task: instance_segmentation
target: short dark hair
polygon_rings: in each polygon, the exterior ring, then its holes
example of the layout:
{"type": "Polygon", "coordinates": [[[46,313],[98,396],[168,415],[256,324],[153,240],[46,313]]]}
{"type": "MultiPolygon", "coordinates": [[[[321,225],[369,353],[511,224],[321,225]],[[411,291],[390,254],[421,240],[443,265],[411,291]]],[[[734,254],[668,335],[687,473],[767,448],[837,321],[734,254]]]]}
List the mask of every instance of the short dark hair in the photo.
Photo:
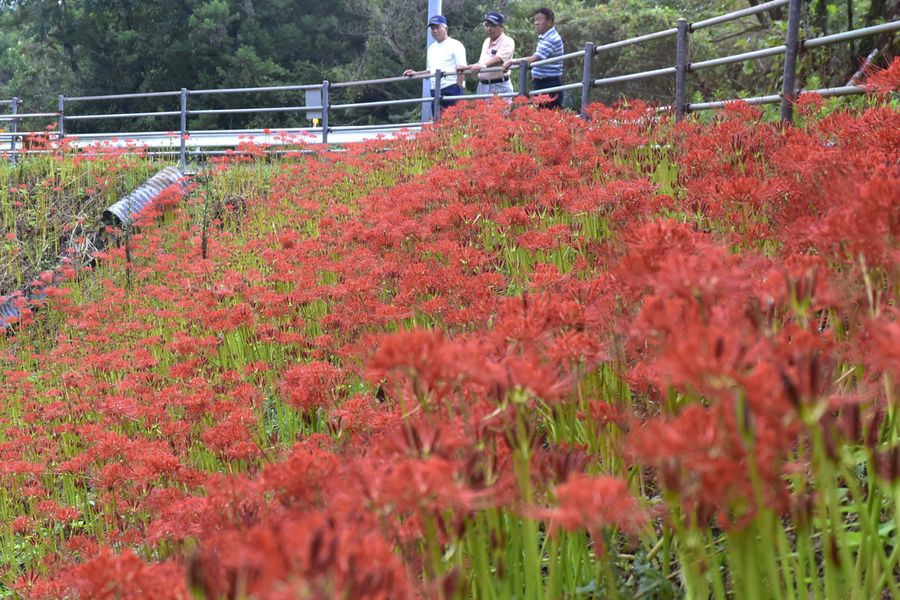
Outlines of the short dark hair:
{"type": "Polygon", "coordinates": [[[542,7],[536,10],[533,14],[533,16],[540,14],[544,15],[550,22],[555,22],[555,17],[553,12],[550,8],[542,7]]]}

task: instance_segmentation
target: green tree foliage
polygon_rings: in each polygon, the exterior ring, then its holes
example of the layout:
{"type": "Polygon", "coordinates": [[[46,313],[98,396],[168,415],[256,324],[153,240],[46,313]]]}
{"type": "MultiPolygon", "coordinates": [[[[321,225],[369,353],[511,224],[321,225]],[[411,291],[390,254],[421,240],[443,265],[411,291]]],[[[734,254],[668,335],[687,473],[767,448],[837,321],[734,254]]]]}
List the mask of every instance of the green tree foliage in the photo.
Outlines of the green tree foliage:
{"type": "MultiPolygon", "coordinates": [[[[365,46],[366,29],[362,14],[349,10],[348,2],[335,0],[325,3],[315,0],[155,0],[151,2],[131,0],[22,0],[5,3],[3,15],[5,51],[0,70],[5,77],[4,96],[16,94],[45,109],[54,106],[56,94],[80,95],[230,87],[260,86],[321,80],[328,69],[356,61],[365,46]]],[[[125,110],[173,109],[178,100],[170,98],[151,102],[130,101],[110,108],[125,110]]],[[[218,96],[213,104],[228,108],[239,99],[218,96]]],[[[297,98],[283,98],[296,105],[297,98]]]]}

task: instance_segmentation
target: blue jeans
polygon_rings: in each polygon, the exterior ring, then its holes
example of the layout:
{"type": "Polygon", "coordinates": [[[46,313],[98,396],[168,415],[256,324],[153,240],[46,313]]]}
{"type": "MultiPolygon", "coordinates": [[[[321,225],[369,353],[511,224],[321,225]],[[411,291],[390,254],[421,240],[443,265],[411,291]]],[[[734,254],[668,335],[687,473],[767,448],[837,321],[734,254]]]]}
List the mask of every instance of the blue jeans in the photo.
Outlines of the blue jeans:
{"type": "MultiPolygon", "coordinates": [[[[545,78],[534,78],[533,81],[535,91],[549,88],[557,87],[562,85],[561,77],[549,77],[545,78]]],[[[554,92],[549,94],[552,99],[548,102],[539,105],[543,108],[562,108],[563,97],[561,92],[554,92]]]]}
{"type": "MultiPolygon", "coordinates": [[[[454,84],[441,89],[441,94],[442,98],[440,103],[442,108],[446,108],[455,105],[459,100],[451,100],[445,101],[442,97],[449,96],[460,96],[464,94],[463,89],[458,84],[454,84]]],[[[435,91],[433,89],[430,96],[435,97],[435,91]]]]}

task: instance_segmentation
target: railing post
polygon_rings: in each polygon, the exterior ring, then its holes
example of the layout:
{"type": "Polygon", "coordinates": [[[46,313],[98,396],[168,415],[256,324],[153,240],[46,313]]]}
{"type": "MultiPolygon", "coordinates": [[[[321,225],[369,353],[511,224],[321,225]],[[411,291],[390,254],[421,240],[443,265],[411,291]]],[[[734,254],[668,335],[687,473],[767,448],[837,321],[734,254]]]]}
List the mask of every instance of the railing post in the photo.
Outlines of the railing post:
{"type": "Polygon", "coordinates": [[[12,135],[10,141],[10,158],[11,162],[16,163],[17,158],[16,155],[17,137],[16,136],[18,127],[17,124],[18,119],[16,117],[18,109],[18,103],[19,99],[17,97],[13,97],[11,103],[11,113],[12,117],[11,126],[11,131],[12,135]]]}
{"type": "Polygon", "coordinates": [[[519,95],[526,97],[528,96],[527,83],[527,73],[529,64],[527,60],[523,59],[519,61],[519,89],[520,87],[519,95]]]}
{"type": "Polygon", "coordinates": [[[329,123],[329,114],[330,100],[329,96],[330,92],[330,85],[329,81],[325,80],[322,85],[322,91],[321,95],[322,99],[322,143],[326,144],[328,139],[329,123]]]}
{"type": "Polygon", "coordinates": [[[582,89],[581,108],[581,117],[587,120],[587,110],[590,100],[591,90],[593,86],[593,67],[594,45],[592,42],[587,42],[584,49],[584,63],[582,89]]]}
{"type": "Polygon", "coordinates": [[[434,83],[432,110],[433,122],[438,124],[441,114],[441,105],[442,89],[441,85],[443,76],[442,70],[435,70],[434,83]]]}
{"type": "Polygon", "coordinates": [[[187,116],[188,92],[186,88],[181,88],[180,131],[180,167],[183,173],[186,168],[186,142],[188,133],[187,126],[187,116]]]}
{"type": "Polygon", "coordinates": [[[789,5],[788,26],[784,67],[781,113],[782,122],[793,122],[793,104],[796,94],[796,69],[797,59],[800,49],[800,26],[801,0],[791,0],[789,5]]]}
{"type": "Polygon", "coordinates": [[[676,60],[675,102],[675,118],[676,122],[680,122],[684,117],[686,106],[686,92],[688,64],[688,51],[690,27],[688,21],[683,18],[679,18],[677,25],[676,60]]]}
{"type": "Polygon", "coordinates": [[[58,104],[58,133],[60,140],[65,136],[64,127],[64,123],[65,119],[64,115],[65,107],[65,95],[59,95],[58,104]]]}

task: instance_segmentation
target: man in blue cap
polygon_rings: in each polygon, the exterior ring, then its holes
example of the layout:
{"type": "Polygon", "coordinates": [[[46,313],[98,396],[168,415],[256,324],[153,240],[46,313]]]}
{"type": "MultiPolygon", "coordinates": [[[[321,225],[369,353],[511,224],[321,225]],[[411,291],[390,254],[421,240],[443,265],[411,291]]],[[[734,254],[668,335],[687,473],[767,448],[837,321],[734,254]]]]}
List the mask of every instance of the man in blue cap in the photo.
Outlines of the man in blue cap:
{"type": "Polygon", "coordinates": [[[506,35],[504,29],[505,17],[501,12],[491,10],[484,15],[484,27],[489,37],[484,41],[478,63],[468,66],[467,70],[477,72],[479,81],[476,94],[481,95],[490,94],[513,93],[513,87],[508,73],[494,69],[502,67],[505,61],[511,60],[515,51],[515,43],[513,39],[506,35]],[[485,69],[492,69],[486,72],[481,71],[485,69]]]}
{"type": "MultiPolygon", "coordinates": [[[[405,70],[403,75],[407,77],[429,74],[433,74],[439,69],[442,73],[440,88],[442,97],[464,95],[464,76],[462,72],[458,72],[459,68],[467,65],[465,48],[461,42],[450,37],[448,30],[448,23],[445,17],[441,15],[437,15],[430,18],[428,23],[434,42],[427,48],[426,67],[424,71],[405,70]]],[[[452,106],[456,101],[442,101],[440,106],[445,107],[452,106]]]]}

